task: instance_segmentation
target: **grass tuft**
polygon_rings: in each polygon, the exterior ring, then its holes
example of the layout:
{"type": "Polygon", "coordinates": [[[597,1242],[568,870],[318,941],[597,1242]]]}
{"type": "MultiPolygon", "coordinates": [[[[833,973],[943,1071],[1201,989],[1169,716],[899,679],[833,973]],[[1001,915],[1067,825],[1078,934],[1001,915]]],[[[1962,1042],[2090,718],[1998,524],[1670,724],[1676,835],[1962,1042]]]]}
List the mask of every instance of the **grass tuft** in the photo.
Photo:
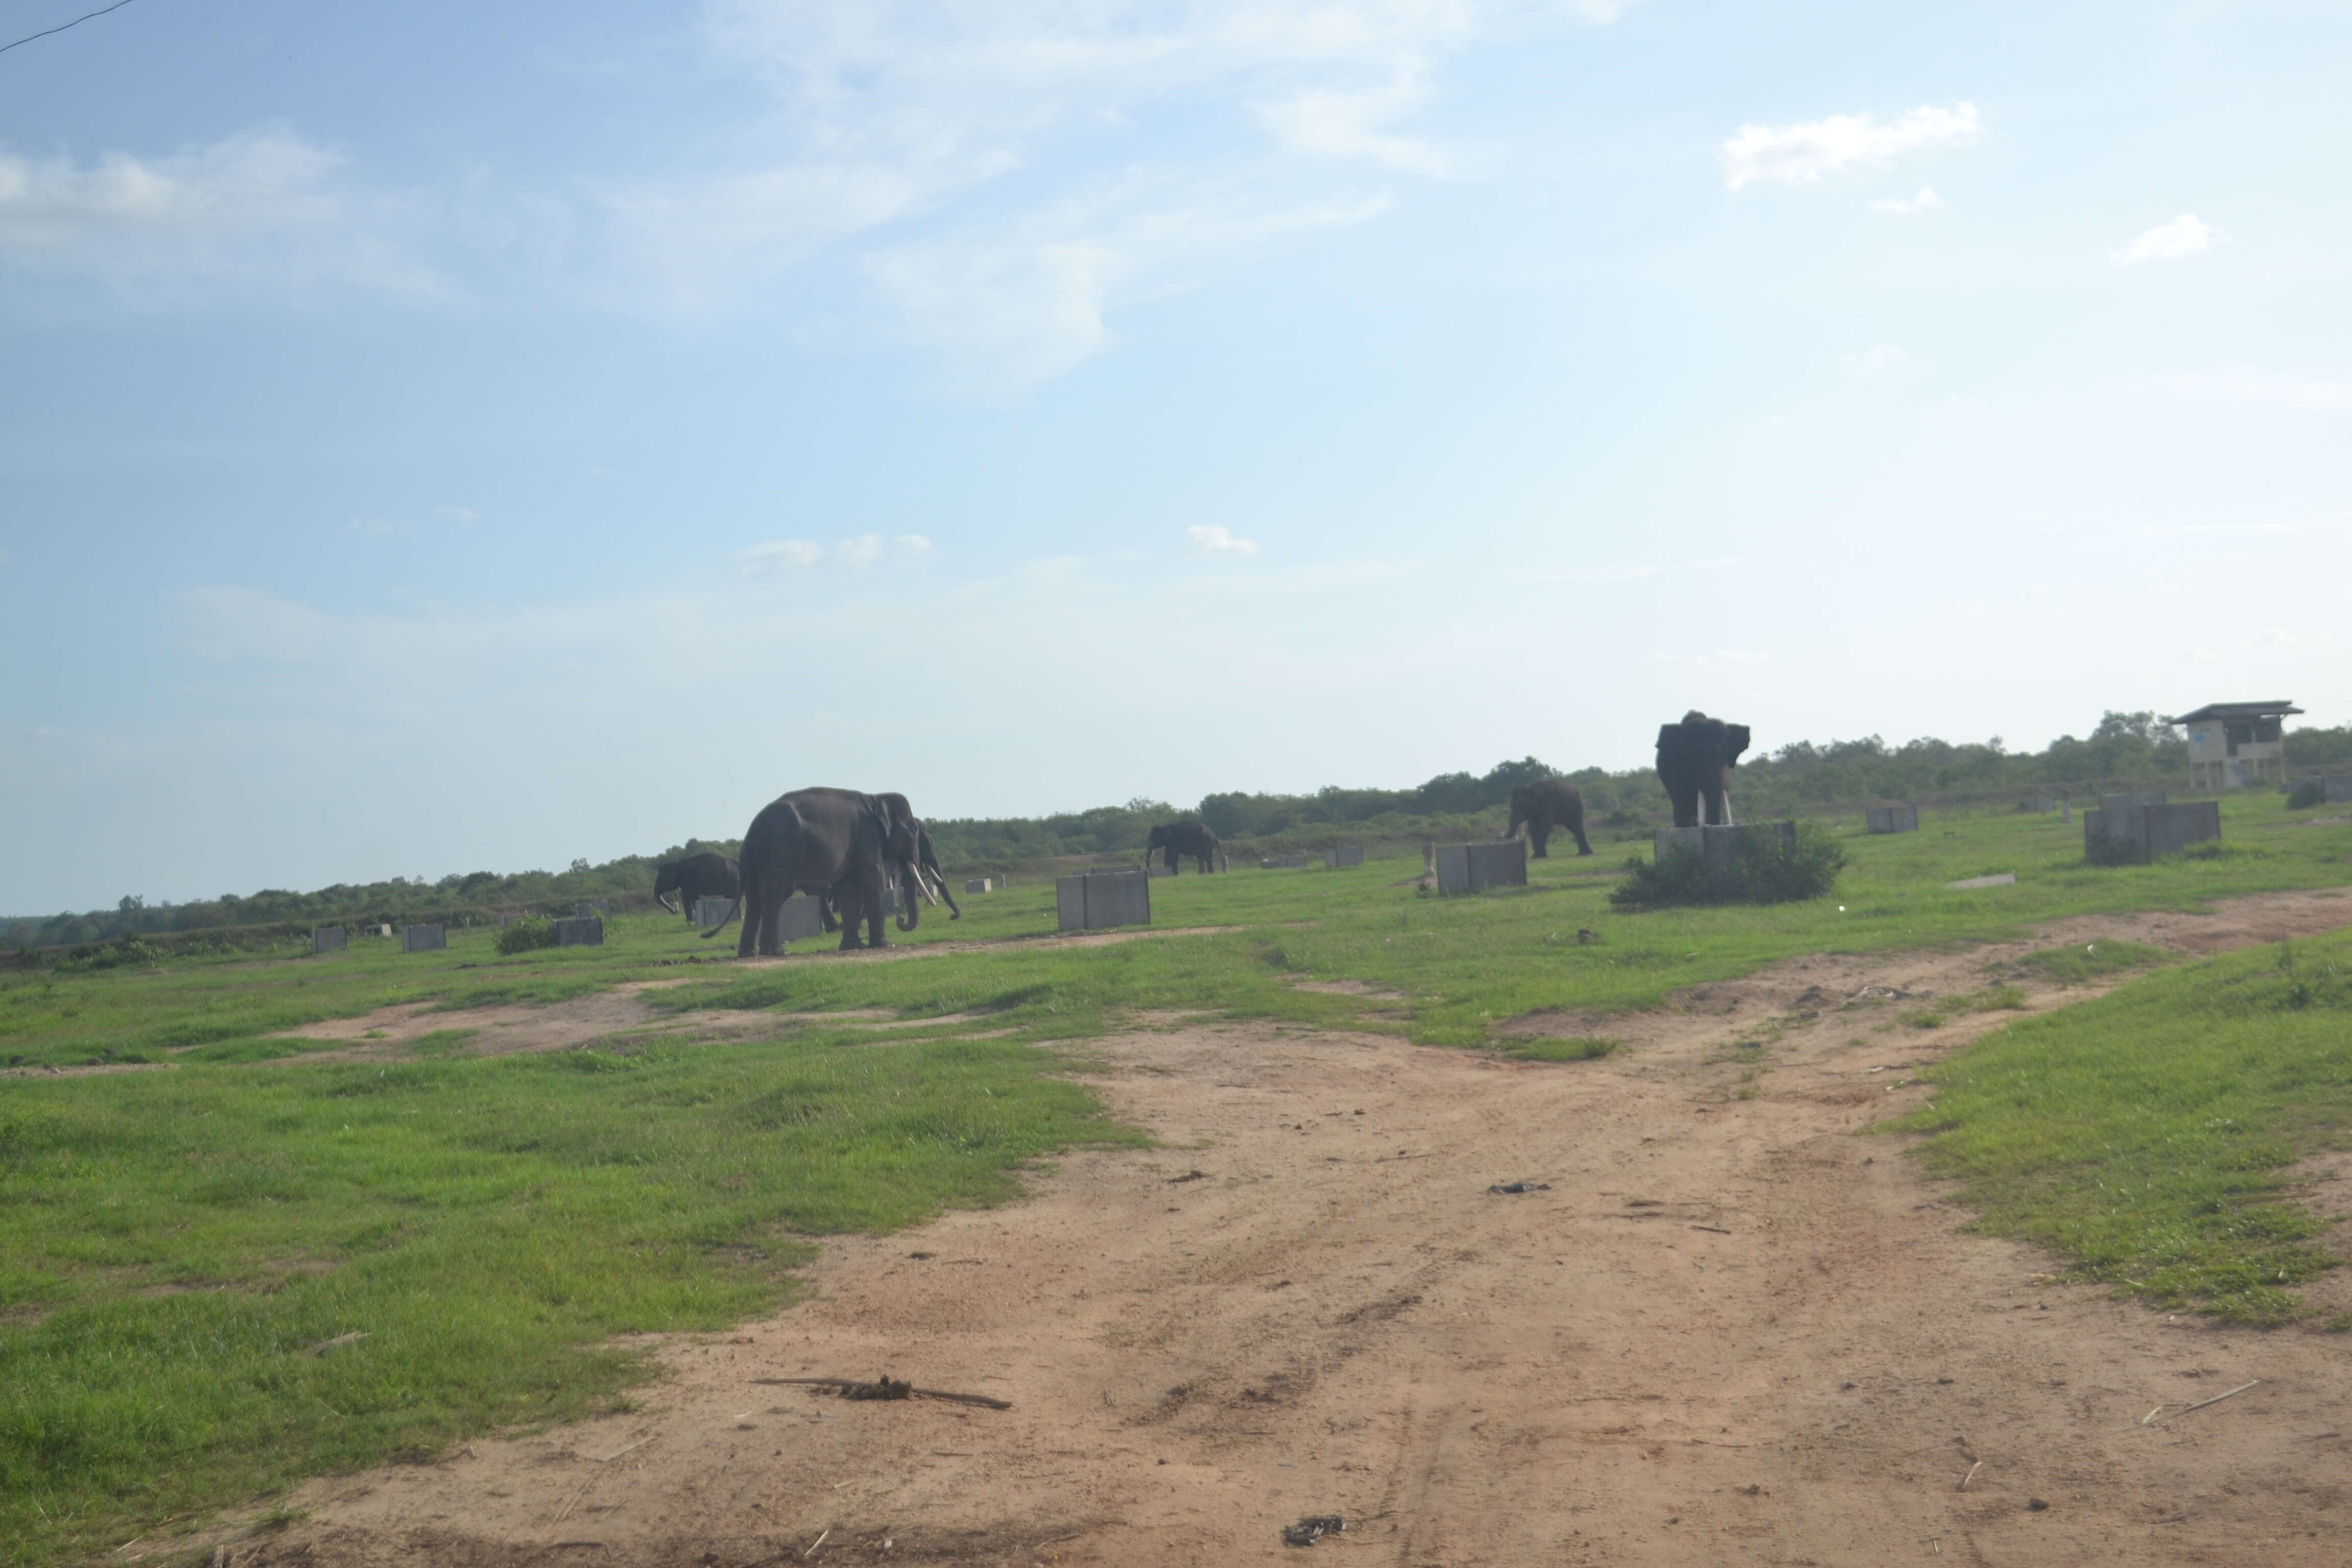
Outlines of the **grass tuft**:
{"type": "Polygon", "coordinates": [[[1594,1060],[1610,1057],[1622,1047],[1622,1041],[1601,1037],[1530,1037],[1510,1038],[1498,1047],[1499,1054],[1514,1059],[1542,1062],[1570,1062],[1594,1060]]]}

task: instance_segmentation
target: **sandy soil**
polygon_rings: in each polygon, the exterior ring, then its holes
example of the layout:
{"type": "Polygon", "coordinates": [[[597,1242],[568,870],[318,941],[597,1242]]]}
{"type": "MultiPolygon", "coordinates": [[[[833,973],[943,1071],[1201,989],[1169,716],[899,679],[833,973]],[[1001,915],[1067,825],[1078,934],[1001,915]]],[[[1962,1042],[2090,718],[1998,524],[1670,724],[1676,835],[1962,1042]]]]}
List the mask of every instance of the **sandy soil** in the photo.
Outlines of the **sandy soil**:
{"type": "MultiPolygon", "coordinates": [[[[1873,1122],[1919,1100],[1913,1071],[2011,1015],[1967,1015],[1924,1031],[1899,1016],[2038,944],[2126,937],[2201,952],[2352,923],[2352,899],[2294,893],[2235,901],[2215,915],[2158,914],[2063,921],[2036,943],[1957,952],[1801,959],[1605,1028],[1629,1047],[1600,1061],[1538,1066],[1354,1035],[1190,1024],[1088,1045],[1108,1101],[1165,1142],[1159,1151],[1077,1153],[1035,1181],[1033,1201],[882,1237],[828,1241],[805,1304],[731,1335],[657,1346],[670,1375],[633,1413],[306,1487],[304,1522],[228,1543],[231,1564],[729,1564],[793,1562],[1170,1565],[1291,1562],[1279,1529],[1308,1514],[1341,1514],[1349,1527],[1311,1550],[1404,1568],[1520,1564],[2212,1563],[2341,1564],[2352,1532],[2352,1343],[2315,1331],[2219,1330],[2055,1281],[2046,1258],[1977,1236],[1873,1122]],[[853,1403],[756,1380],[888,1372],[919,1385],[1011,1399],[1007,1412],[931,1402],[853,1403]],[[2258,1386],[2200,1410],[2185,1406],[2259,1378],[2258,1386]]],[[[2348,1168],[2334,1158],[2307,1172],[2316,1199],[2348,1168]]],[[[1582,1034],[1589,1021],[1554,1014],[1517,1026],[1582,1034]]],[[[2092,994],[2027,988],[2037,1009],[2092,994]]]]}

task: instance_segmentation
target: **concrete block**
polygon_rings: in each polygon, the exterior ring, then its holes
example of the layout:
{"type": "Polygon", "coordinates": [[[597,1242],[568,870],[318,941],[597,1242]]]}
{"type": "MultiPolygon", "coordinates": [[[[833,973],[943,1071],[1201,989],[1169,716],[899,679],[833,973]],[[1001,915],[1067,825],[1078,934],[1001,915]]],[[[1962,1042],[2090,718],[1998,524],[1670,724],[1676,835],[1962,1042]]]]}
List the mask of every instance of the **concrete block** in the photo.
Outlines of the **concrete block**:
{"type": "Polygon", "coordinates": [[[1918,819],[1916,803],[1895,803],[1885,805],[1866,807],[1867,830],[1872,834],[1890,834],[1918,831],[1918,819]]]}
{"type": "Polygon", "coordinates": [[[2099,798],[2099,809],[2109,811],[2124,810],[2135,807],[2165,805],[2167,798],[2165,791],[2125,792],[2102,794],[2099,798]]]}
{"type": "Polygon", "coordinates": [[[402,928],[403,952],[407,952],[446,950],[446,928],[440,924],[418,924],[402,928]]]}
{"type": "Polygon", "coordinates": [[[1796,823],[1785,821],[1663,828],[1654,834],[1654,860],[1662,860],[1672,852],[1695,853],[1708,860],[1724,864],[1753,847],[1771,847],[1785,854],[1794,853],[1796,823]]]}
{"type": "Polygon", "coordinates": [[[1361,866],[1364,862],[1363,846],[1358,844],[1329,847],[1324,851],[1326,868],[1343,868],[1361,866]]]}
{"type": "Polygon", "coordinates": [[[778,915],[778,939],[780,942],[788,942],[823,934],[824,931],[820,900],[813,896],[796,894],[782,900],[778,915]]]}
{"type": "Polygon", "coordinates": [[[348,931],[341,927],[321,927],[313,929],[311,935],[311,951],[314,955],[344,951],[348,948],[348,931]]]}
{"type": "Polygon", "coordinates": [[[2327,803],[2352,803],[2352,775],[2334,775],[2322,778],[2323,798],[2327,803]]]}
{"type": "Polygon", "coordinates": [[[1150,879],[1141,868],[1108,868],[1056,879],[1058,928],[1066,931],[1150,923],[1150,879]]]}
{"type": "Polygon", "coordinates": [[[394,929],[389,922],[368,928],[370,934],[384,938],[391,938],[394,933],[394,929]]]}
{"type": "Polygon", "coordinates": [[[2157,805],[2141,808],[2145,847],[2151,857],[2175,854],[2194,844],[2221,837],[2219,802],[2207,801],[2172,805],[2157,805]]]}
{"type": "Polygon", "coordinates": [[[996,890],[996,879],[992,878],[969,879],[965,884],[966,894],[985,894],[996,890]]]}
{"type": "Polygon", "coordinates": [[[1440,894],[1473,893],[1504,886],[1524,886],[1527,882],[1527,846],[1525,840],[1513,838],[1436,847],[1435,858],[1440,894]]]}
{"type": "Polygon", "coordinates": [[[2017,809],[2021,812],[2046,813],[2058,810],[2061,803],[2056,796],[2042,795],[2024,798],[2019,802],[2017,809]]]}
{"type": "Polygon", "coordinates": [[[502,914],[498,917],[498,928],[502,931],[508,929],[520,921],[529,917],[521,915],[509,914],[502,914]]]}
{"type": "Polygon", "coordinates": [[[2132,847],[2141,860],[2179,852],[2191,845],[2221,837],[2219,802],[2206,801],[2176,805],[2156,804],[2090,810],[2084,814],[2085,858],[2095,858],[2094,841],[2104,838],[2121,841],[2132,847]]]}
{"type": "Polygon", "coordinates": [[[1947,889],[1963,890],[2015,885],[2018,879],[2014,873],[2004,873],[1956,880],[1943,884],[1947,889]]]}
{"type": "Polygon", "coordinates": [[[715,926],[728,916],[736,900],[726,898],[706,897],[698,898],[694,907],[694,920],[697,924],[708,928],[715,926]]]}
{"type": "Polygon", "coordinates": [[[1304,868],[1307,860],[1304,854],[1264,858],[1261,861],[1261,868],[1270,870],[1276,869],[1304,868]]]}
{"type": "Polygon", "coordinates": [[[603,945],[604,933],[602,919],[593,916],[554,920],[551,923],[556,947],[603,945]]]}

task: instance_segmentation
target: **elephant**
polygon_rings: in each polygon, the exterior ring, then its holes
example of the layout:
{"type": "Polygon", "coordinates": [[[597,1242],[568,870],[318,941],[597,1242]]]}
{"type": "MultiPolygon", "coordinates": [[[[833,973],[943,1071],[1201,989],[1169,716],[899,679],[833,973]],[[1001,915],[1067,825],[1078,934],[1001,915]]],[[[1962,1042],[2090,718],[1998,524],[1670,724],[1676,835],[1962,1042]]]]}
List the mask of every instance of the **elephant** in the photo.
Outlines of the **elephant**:
{"type": "MultiPolygon", "coordinates": [[[[961,918],[961,910],[950,892],[930,836],[904,795],[892,792],[875,795],[887,814],[884,857],[888,881],[899,889],[900,907],[897,918],[900,931],[913,931],[919,923],[918,895],[925,902],[945,900],[953,921],[961,918]]],[[[836,929],[837,901],[828,889],[821,916],[824,931],[836,929]]]]}
{"type": "Polygon", "coordinates": [[[1673,803],[1675,825],[1679,827],[1700,825],[1703,804],[1706,824],[1729,824],[1733,819],[1728,792],[1729,773],[1750,742],[1750,731],[1747,725],[1727,723],[1693,710],[1679,721],[1661,726],[1656,744],[1657,773],[1673,803]]]}
{"type": "Polygon", "coordinates": [[[1556,826],[1574,835],[1580,857],[1594,854],[1584,830],[1585,809],[1580,792],[1564,779],[1553,778],[1523,784],[1512,792],[1509,824],[1503,837],[1518,837],[1524,826],[1535,858],[1548,858],[1548,841],[1556,826]]]}
{"type": "Polygon", "coordinates": [[[740,892],[740,879],[737,860],[706,851],[659,866],[654,893],[661,906],[692,921],[697,902],[703,898],[736,898],[740,892]]]}
{"type": "Polygon", "coordinates": [[[1180,856],[1196,860],[1200,870],[1203,875],[1213,870],[1219,846],[1217,837],[1205,823],[1191,820],[1157,825],[1150,831],[1146,849],[1147,866],[1154,851],[1164,851],[1165,864],[1171,875],[1181,874],[1180,856]]]}
{"type": "Polygon", "coordinates": [[[874,795],[843,789],[812,788],[786,793],[761,809],[746,830],[739,859],[740,892],[726,916],[702,935],[711,938],[740,910],[742,921],[739,957],[772,956],[779,951],[781,905],[795,892],[822,899],[829,894],[838,902],[843,917],[842,950],[887,947],[883,893],[889,868],[884,858],[892,826],[890,809],[874,795]],[[867,928],[867,940],[860,941],[860,925],[867,928]]]}

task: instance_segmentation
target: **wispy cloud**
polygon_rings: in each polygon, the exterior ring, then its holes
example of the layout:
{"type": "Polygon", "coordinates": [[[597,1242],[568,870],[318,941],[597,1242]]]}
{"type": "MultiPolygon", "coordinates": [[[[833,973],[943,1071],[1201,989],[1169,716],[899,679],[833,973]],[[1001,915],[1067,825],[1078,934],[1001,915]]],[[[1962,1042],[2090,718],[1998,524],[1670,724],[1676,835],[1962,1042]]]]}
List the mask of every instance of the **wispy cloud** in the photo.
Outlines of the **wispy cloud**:
{"type": "Polygon", "coordinates": [[[2268,406],[2326,414],[2352,413],[2352,377],[2305,373],[2279,373],[2241,364],[2197,370],[2168,370],[2151,378],[2155,385],[2184,401],[2233,406],[2268,406]]]}
{"type": "Polygon", "coordinates": [[[1974,103],[1960,100],[1946,107],[1925,105],[1911,110],[1894,121],[1882,123],[1868,114],[1831,116],[1822,120],[1780,125],[1745,124],[1721,147],[1727,187],[1735,192],[1752,183],[1810,184],[1847,170],[1885,167],[1905,154],[1927,149],[1965,147],[1980,138],[1983,125],[1974,103]]]}
{"type": "Polygon", "coordinates": [[[1866,375],[1874,374],[1905,363],[1910,358],[1905,351],[1894,345],[1882,343],[1846,356],[1846,363],[1859,374],[1866,375]]]}
{"type": "Polygon", "coordinates": [[[1585,583],[1634,581],[1682,573],[1717,570],[1739,564],[1738,558],[1724,557],[1681,563],[1628,563],[1601,566],[1544,569],[1530,574],[1533,581],[1585,583]]]}
{"type": "Polygon", "coordinates": [[[86,164],[66,157],[37,160],[0,149],[0,263],[28,273],[92,278],[125,292],[247,280],[277,286],[329,283],[419,297],[446,293],[445,284],[400,241],[413,216],[399,199],[359,192],[346,182],[341,156],[284,127],[264,127],[163,157],[144,158],[112,151],[86,164]]]}
{"type": "Polygon", "coordinates": [[[2148,230],[2110,254],[2109,260],[2117,268],[2127,268],[2157,261],[2178,260],[2206,252],[2223,237],[2221,229],[2189,214],[2185,214],[2148,230]]]}
{"type": "Polygon", "coordinates": [[[1895,216],[1914,216],[1943,208],[1948,204],[1931,186],[1922,185],[1915,196],[1905,198],[1874,199],[1870,205],[1872,210],[1895,216]]]}
{"type": "Polygon", "coordinates": [[[1186,531],[1190,547],[1193,552],[1210,556],[1223,555],[1248,556],[1258,554],[1260,547],[1255,542],[1234,535],[1224,525],[1205,524],[1190,526],[1186,531]]]}
{"type": "Polygon", "coordinates": [[[783,575],[826,566],[857,571],[886,563],[907,564],[934,554],[934,544],[922,535],[899,535],[887,541],[878,535],[868,533],[837,542],[830,547],[800,539],[763,542],[739,552],[737,559],[740,574],[750,577],[783,575]]]}

